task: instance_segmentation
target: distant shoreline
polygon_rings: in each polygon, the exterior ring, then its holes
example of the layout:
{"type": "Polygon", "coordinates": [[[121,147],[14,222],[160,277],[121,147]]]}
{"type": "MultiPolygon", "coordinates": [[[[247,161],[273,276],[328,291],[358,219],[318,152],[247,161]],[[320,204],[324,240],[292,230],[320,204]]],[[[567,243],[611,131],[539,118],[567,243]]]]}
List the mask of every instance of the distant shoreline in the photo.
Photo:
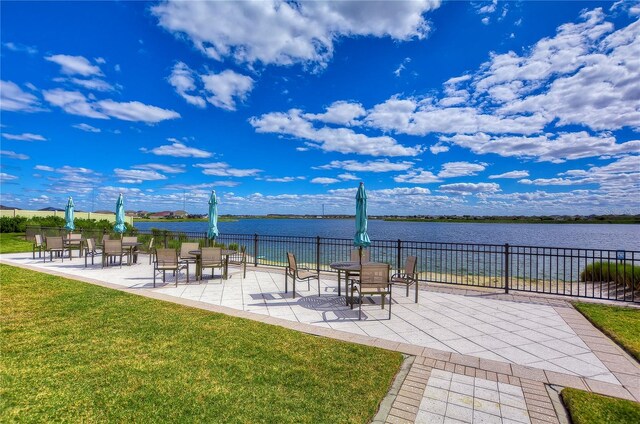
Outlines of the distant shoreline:
{"type": "MultiPolygon", "coordinates": [[[[378,220],[400,222],[429,222],[452,223],[490,223],[503,224],[507,223],[538,224],[640,224],[640,215],[597,215],[595,216],[531,216],[503,217],[493,216],[489,217],[481,216],[472,216],[422,217],[376,216],[371,216],[369,220],[378,220]]],[[[307,215],[227,215],[219,217],[219,222],[231,222],[247,219],[344,219],[353,220],[354,216],[342,215],[323,216],[307,215]]],[[[207,222],[206,218],[175,218],[170,219],[162,218],[145,219],[141,218],[134,218],[134,223],[149,222],[175,223],[180,222],[207,222]]]]}

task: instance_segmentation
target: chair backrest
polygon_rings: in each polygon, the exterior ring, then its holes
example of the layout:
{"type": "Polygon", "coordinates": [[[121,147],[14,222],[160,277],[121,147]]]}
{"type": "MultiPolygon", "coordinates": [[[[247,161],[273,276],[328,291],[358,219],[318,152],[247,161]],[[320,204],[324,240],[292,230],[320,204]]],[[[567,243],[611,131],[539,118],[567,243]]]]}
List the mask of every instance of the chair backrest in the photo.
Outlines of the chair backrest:
{"type": "Polygon", "coordinates": [[[222,249],[218,247],[211,247],[207,248],[201,248],[201,258],[202,264],[215,263],[222,263],[222,249]]]}
{"type": "Polygon", "coordinates": [[[93,238],[89,238],[86,240],[87,244],[87,249],[91,252],[95,252],[96,248],[95,246],[95,242],[93,238]]]}
{"type": "Polygon", "coordinates": [[[136,243],[137,241],[137,236],[127,236],[122,238],[123,243],[136,243]]]}
{"type": "Polygon", "coordinates": [[[363,287],[377,287],[386,288],[389,282],[389,270],[390,268],[388,264],[370,263],[364,263],[361,265],[360,278],[360,285],[363,287]]]}
{"type": "Polygon", "coordinates": [[[104,246],[105,241],[110,240],[110,236],[108,234],[104,234],[102,238],[102,242],[104,246]]]}
{"type": "Polygon", "coordinates": [[[289,265],[289,269],[294,272],[297,271],[297,267],[295,255],[293,253],[289,252],[287,252],[288,263],[289,265]]]}
{"type": "Polygon", "coordinates": [[[244,262],[245,261],[246,251],[246,246],[242,245],[239,250],[239,251],[229,257],[229,262],[236,264],[240,264],[244,262]]]}
{"type": "Polygon", "coordinates": [[[408,256],[405,263],[405,274],[411,275],[416,274],[416,269],[417,257],[415,256],[408,256]]]}
{"type": "Polygon", "coordinates": [[[46,241],[47,249],[62,249],[63,247],[63,238],[61,237],[46,237],[46,241]]]}
{"type": "Polygon", "coordinates": [[[170,248],[161,248],[156,250],[156,263],[160,266],[178,266],[178,259],[177,250],[170,248]]]}
{"type": "Polygon", "coordinates": [[[69,241],[73,241],[78,242],[76,241],[81,241],[82,237],[82,235],[81,234],[73,233],[69,233],[68,235],[68,239],[69,241]]]}
{"type": "Polygon", "coordinates": [[[122,247],[122,240],[105,240],[104,243],[104,253],[107,254],[120,254],[123,252],[122,247]]]}
{"type": "MultiPolygon", "coordinates": [[[[360,262],[360,249],[355,249],[351,250],[351,261],[354,262],[360,262]]],[[[362,249],[362,262],[369,262],[370,260],[370,251],[367,249],[362,249]]]]}
{"type": "Polygon", "coordinates": [[[180,256],[182,258],[195,258],[195,256],[189,253],[189,251],[196,250],[200,249],[199,244],[200,243],[186,242],[181,243],[180,256]]]}
{"type": "Polygon", "coordinates": [[[154,244],[154,237],[152,237],[149,242],[148,249],[150,252],[153,248],[154,244]]]}
{"type": "Polygon", "coordinates": [[[36,234],[34,240],[35,240],[35,244],[38,248],[39,247],[43,245],[43,239],[42,235],[38,234],[36,234]]]}

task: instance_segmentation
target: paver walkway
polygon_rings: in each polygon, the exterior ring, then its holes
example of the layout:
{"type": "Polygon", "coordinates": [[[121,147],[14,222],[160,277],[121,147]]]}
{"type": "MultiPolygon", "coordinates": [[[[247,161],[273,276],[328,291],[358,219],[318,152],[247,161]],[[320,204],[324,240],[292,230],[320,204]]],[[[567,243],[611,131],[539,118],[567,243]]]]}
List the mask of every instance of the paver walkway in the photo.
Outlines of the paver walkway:
{"type": "MultiPolygon", "coordinates": [[[[132,291],[152,292],[180,302],[193,302],[250,313],[254,319],[267,318],[299,325],[296,329],[403,351],[422,357],[413,367],[419,367],[432,360],[442,360],[432,365],[449,373],[429,376],[431,372],[427,370],[425,385],[447,384],[437,380],[448,380],[447,405],[441,417],[447,417],[448,408],[459,417],[484,417],[488,423],[498,418],[505,422],[517,416],[516,406],[490,399],[500,399],[502,386],[497,386],[497,395],[480,390],[476,396],[475,387],[487,389],[502,374],[506,380],[500,383],[514,385],[512,379],[526,378],[538,384],[549,383],[588,389],[633,399],[640,400],[640,367],[563,300],[535,302],[517,301],[517,296],[507,296],[510,300],[502,300],[505,296],[479,293],[465,295],[429,290],[420,290],[418,305],[404,295],[404,290],[395,290],[392,320],[370,297],[363,306],[363,321],[357,321],[357,307],[353,310],[346,306],[344,296],[338,297],[336,275],[322,275],[320,298],[313,284],[297,283],[297,298],[285,293],[283,270],[248,267],[246,279],[236,268],[227,281],[218,277],[199,283],[186,284],[182,279],[177,286],[172,281],[153,289],[152,268],[143,256],[139,265],[102,268],[98,264],[84,269],[84,259],[47,262],[32,259],[30,254],[10,254],[0,256],[1,261],[110,283],[132,291]],[[453,382],[474,386],[474,394],[458,392],[471,390],[453,382]],[[465,412],[462,398],[471,407],[465,412]],[[472,373],[473,384],[465,377],[472,373]]],[[[419,414],[420,406],[429,404],[429,394],[438,392],[431,390],[425,392],[404,419],[421,421],[433,416],[426,413],[419,414]]]]}

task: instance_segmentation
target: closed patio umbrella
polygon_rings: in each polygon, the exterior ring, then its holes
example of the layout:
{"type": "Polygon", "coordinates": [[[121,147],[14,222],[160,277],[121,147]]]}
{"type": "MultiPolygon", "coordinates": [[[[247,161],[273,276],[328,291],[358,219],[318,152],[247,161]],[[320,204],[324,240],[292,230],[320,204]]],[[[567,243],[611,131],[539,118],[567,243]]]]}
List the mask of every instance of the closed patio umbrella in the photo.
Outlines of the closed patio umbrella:
{"type": "Polygon", "coordinates": [[[217,227],[218,215],[217,207],[218,203],[215,191],[212,191],[209,201],[208,224],[208,229],[207,236],[209,240],[214,240],[220,234],[217,227]]]}
{"type": "Polygon", "coordinates": [[[123,234],[126,231],[125,216],[124,202],[122,193],[120,193],[116,205],[116,220],[115,224],[113,228],[115,232],[123,234]]]}
{"type": "Polygon", "coordinates": [[[356,195],[356,218],[355,222],[356,226],[356,231],[354,239],[354,246],[359,247],[360,249],[360,262],[362,259],[362,249],[370,246],[371,242],[367,232],[367,197],[363,182],[361,182],[356,195]]]}
{"type": "Polygon", "coordinates": [[[72,198],[73,197],[69,197],[68,202],[65,208],[65,226],[64,228],[69,231],[73,231],[75,229],[74,220],[74,204],[72,198]]]}

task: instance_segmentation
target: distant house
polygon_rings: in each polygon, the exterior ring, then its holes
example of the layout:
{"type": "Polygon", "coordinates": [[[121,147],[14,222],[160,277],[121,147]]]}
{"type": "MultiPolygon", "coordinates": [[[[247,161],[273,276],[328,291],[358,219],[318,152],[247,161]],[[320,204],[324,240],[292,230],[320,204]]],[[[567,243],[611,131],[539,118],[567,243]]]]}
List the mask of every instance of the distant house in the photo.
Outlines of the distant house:
{"type": "Polygon", "coordinates": [[[173,217],[176,218],[186,218],[188,214],[187,213],[186,211],[182,210],[177,210],[173,212],[173,217]]]}
{"type": "Polygon", "coordinates": [[[39,211],[64,211],[65,209],[56,208],[52,207],[47,207],[45,208],[39,209],[39,211]]]}
{"type": "Polygon", "coordinates": [[[162,212],[157,212],[149,214],[149,218],[168,218],[173,216],[173,212],[171,211],[160,211],[162,212]]]}

